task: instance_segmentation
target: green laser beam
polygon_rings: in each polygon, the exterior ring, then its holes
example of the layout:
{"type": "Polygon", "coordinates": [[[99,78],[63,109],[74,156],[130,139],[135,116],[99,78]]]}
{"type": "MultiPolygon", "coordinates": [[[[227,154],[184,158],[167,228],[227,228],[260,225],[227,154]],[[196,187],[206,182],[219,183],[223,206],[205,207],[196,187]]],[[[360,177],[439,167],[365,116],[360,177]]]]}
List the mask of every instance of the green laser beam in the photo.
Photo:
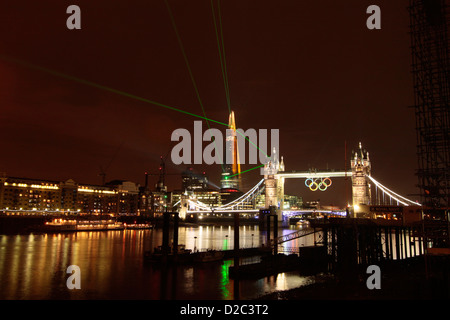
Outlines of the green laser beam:
{"type": "Polygon", "coordinates": [[[216,20],[213,0],[211,0],[211,5],[213,21],[215,31],[216,39],[218,50],[222,75],[226,97],[229,113],[231,113],[231,106],[228,87],[227,80],[224,69],[224,65],[222,55],[222,51],[220,43],[216,20]]]}
{"type": "Polygon", "coordinates": [[[225,51],[225,46],[223,34],[222,20],[221,15],[220,4],[220,0],[218,0],[218,8],[219,24],[221,37],[222,49],[223,66],[226,82],[226,88],[228,103],[229,107],[231,105],[229,88],[229,84],[228,77],[226,60],[225,51]]]}
{"type": "MultiPolygon", "coordinates": [[[[50,69],[40,66],[18,59],[1,54],[0,53],[0,58],[5,61],[12,62],[23,66],[32,69],[44,72],[45,73],[62,78],[86,85],[109,92],[130,98],[139,101],[151,104],[192,116],[200,119],[205,120],[219,124],[223,126],[229,127],[228,123],[225,123],[209,118],[199,115],[174,107],[170,106],[154,101],[144,98],[119,90],[115,89],[73,76],[69,75],[50,69]]],[[[269,157],[266,153],[257,146],[238,130],[235,131],[246,139],[246,140],[260,151],[267,157],[269,157]]]]}
{"type": "MultiPolygon", "coordinates": [[[[183,56],[187,69],[197,97],[197,99],[201,107],[203,114],[203,115],[206,119],[206,113],[203,104],[202,100],[199,93],[198,88],[189,63],[186,52],[185,52],[183,44],[180,37],[172,11],[167,0],[165,0],[165,3],[171,20],[172,26],[176,35],[177,40],[183,56]]],[[[218,154],[222,169],[222,172],[225,172],[222,159],[220,159],[220,155],[218,154]]],[[[215,138],[211,136],[211,138],[214,144],[215,149],[217,149],[215,138]]],[[[209,129],[211,129],[210,125],[208,120],[206,120],[208,128],[209,129]]]]}
{"type": "Polygon", "coordinates": [[[238,175],[254,170],[258,168],[260,168],[264,166],[264,164],[257,166],[246,170],[236,174],[226,176],[229,178],[237,175],[238,175]]]}
{"type": "MultiPolygon", "coordinates": [[[[225,55],[225,46],[224,42],[222,22],[220,6],[220,0],[217,1],[220,35],[221,40],[220,42],[217,29],[217,25],[215,15],[213,0],[211,0],[211,5],[214,25],[219,53],[219,57],[221,62],[221,66],[224,83],[229,111],[231,114],[231,106],[229,88],[229,84],[227,71],[227,67],[225,55]]],[[[258,150],[262,152],[268,159],[270,157],[266,153],[257,146],[244,135],[240,131],[236,130],[243,137],[258,150]]]]}
{"type": "Polygon", "coordinates": [[[83,79],[72,76],[53,70],[36,65],[14,58],[10,57],[0,54],[0,58],[6,61],[13,62],[32,69],[40,71],[62,78],[93,87],[120,95],[140,101],[163,107],[167,109],[175,111],[208,121],[216,123],[228,127],[228,124],[196,114],[174,107],[170,106],[154,101],[144,98],[122,91],[115,89],[102,85],[83,79]]]}
{"type": "Polygon", "coordinates": [[[168,3],[167,0],[165,0],[165,2],[171,21],[175,34],[185,62],[192,83],[196,94],[197,100],[198,100],[203,112],[204,117],[206,118],[206,114],[203,105],[193,74],[186,54],[175,22],[172,12],[168,3]]]}

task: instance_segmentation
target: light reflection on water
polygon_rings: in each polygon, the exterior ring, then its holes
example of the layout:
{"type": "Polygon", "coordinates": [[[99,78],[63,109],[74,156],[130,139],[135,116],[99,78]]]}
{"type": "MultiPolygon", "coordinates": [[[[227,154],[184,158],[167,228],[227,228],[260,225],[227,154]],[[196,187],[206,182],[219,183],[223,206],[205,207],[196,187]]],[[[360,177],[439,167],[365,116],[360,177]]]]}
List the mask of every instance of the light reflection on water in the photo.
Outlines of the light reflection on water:
{"type": "MultiPolygon", "coordinates": [[[[215,299],[224,300],[238,298],[249,299],[278,290],[286,290],[306,284],[311,279],[299,276],[295,271],[257,280],[241,280],[238,287],[228,276],[228,268],[233,261],[189,266],[163,268],[143,261],[143,253],[162,243],[162,229],[155,230],[128,230],[50,234],[8,235],[0,235],[0,299],[194,299],[215,299]],[[79,265],[81,272],[81,290],[69,290],[66,286],[67,275],[66,268],[70,265],[79,265]]],[[[179,243],[185,244],[186,248],[202,250],[210,248],[217,249],[233,249],[233,227],[224,226],[179,227],[179,243]]],[[[240,226],[240,247],[256,247],[266,242],[265,233],[259,231],[258,226],[240,226]]],[[[314,240],[311,236],[285,243],[284,247],[293,246],[312,245],[314,240]]],[[[289,233],[295,230],[280,229],[279,234],[289,233]]]]}

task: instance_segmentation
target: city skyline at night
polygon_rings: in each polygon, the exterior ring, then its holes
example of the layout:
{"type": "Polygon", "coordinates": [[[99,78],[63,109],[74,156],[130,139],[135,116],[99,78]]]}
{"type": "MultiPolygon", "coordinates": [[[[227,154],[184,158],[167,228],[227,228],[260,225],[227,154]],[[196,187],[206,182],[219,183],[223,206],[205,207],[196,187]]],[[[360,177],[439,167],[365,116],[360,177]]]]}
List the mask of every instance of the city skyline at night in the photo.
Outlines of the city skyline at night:
{"type": "MultiPolygon", "coordinates": [[[[62,300],[93,300],[101,318],[123,311],[127,317],[144,312],[171,318],[257,316],[280,318],[304,313],[304,308],[326,318],[337,317],[340,310],[349,313],[342,300],[375,300],[375,317],[381,319],[396,309],[404,319],[418,307],[386,304],[387,300],[450,299],[450,99],[449,0],[341,0],[306,1],[290,0],[148,0],[118,1],[18,0],[0,2],[0,219],[0,300],[53,300],[64,309],[92,315],[92,305],[61,305],[62,300]],[[324,301],[315,309],[312,300],[324,301]],[[137,300],[128,305],[119,300],[137,300]]],[[[437,313],[445,304],[433,303],[433,308],[425,307],[425,314],[437,313]]],[[[23,316],[22,310],[38,311],[11,303],[12,311],[23,316]]],[[[42,310],[57,314],[47,304],[42,310]]]]}
{"type": "MultiPolygon", "coordinates": [[[[319,4],[290,2],[277,5],[264,1],[253,7],[249,2],[221,2],[221,12],[230,104],[242,128],[275,128],[280,130],[280,148],[288,170],[306,170],[312,167],[344,169],[345,165],[345,142],[348,146],[347,155],[361,140],[373,158],[373,173],[393,189],[405,195],[417,194],[414,115],[409,107],[413,100],[409,45],[407,3],[380,1],[383,22],[381,30],[368,30],[366,24],[368,3],[337,4],[333,2],[319,4]]],[[[81,30],[68,30],[65,26],[67,5],[27,4],[24,11],[19,4],[2,8],[2,21],[11,25],[14,32],[2,25],[2,55],[128,93],[225,123],[229,113],[222,77],[211,6],[208,1],[187,5],[175,1],[168,2],[204,107],[202,112],[164,2],[137,3],[132,8],[118,3],[105,6],[79,1],[83,21],[81,30]]],[[[126,179],[142,183],[144,171],[157,172],[160,157],[171,150],[170,133],[177,128],[191,128],[195,118],[36,70],[2,59],[3,107],[1,148],[9,154],[2,162],[0,170],[10,175],[61,180],[68,178],[95,184],[99,183],[100,167],[108,167],[107,178],[126,179]]],[[[260,177],[258,169],[241,175],[243,189],[250,188],[260,177]]],[[[207,171],[215,185],[220,183],[220,166],[202,166],[197,171],[207,171]]],[[[344,192],[321,193],[322,200],[329,203],[339,203],[344,192]]],[[[289,181],[287,191],[296,194],[300,184],[289,181]]],[[[184,169],[167,162],[167,172],[180,172],[184,169]]],[[[169,188],[179,184],[171,175],[167,181],[169,188]]],[[[318,196],[306,190],[302,196],[313,199],[318,196]]]]}

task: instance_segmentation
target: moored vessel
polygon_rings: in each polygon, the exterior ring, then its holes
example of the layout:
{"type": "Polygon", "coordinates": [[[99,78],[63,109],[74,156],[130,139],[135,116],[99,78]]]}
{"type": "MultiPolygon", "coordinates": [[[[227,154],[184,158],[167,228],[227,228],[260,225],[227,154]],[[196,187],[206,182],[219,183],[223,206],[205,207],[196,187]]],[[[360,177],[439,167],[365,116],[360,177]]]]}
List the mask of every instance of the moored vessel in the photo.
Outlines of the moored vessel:
{"type": "Polygon", "coordinates": [[[123,230],[124,228],[123,223],[118,222],[113,219],[70,219],[58,218],[46,223],[38,229],[43,232],[67,232],[90,231],[117,230],[123,230]]]}

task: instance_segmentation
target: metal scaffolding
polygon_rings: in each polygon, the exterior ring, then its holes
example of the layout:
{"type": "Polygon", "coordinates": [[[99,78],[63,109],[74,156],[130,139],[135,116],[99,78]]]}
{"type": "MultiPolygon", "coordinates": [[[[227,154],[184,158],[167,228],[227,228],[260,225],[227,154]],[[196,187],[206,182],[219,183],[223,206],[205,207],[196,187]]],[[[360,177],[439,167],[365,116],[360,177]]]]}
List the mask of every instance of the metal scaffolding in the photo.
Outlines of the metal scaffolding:
{"type": "Polygon", "coordinates": [[[449,207],[450,170],[449,165],[450,159],[449,134],[450,124],[449,109],[450,91],[449,58],[448,13],[449,9],[448,0],[410,0],[409,10],[410,14],[411,45],[412,55],[412,71],[414,82],[415,104],[414,103],[416,122],[418,165],[417,172],[422,203],[426,206],[437,207],[449,207]]]}

